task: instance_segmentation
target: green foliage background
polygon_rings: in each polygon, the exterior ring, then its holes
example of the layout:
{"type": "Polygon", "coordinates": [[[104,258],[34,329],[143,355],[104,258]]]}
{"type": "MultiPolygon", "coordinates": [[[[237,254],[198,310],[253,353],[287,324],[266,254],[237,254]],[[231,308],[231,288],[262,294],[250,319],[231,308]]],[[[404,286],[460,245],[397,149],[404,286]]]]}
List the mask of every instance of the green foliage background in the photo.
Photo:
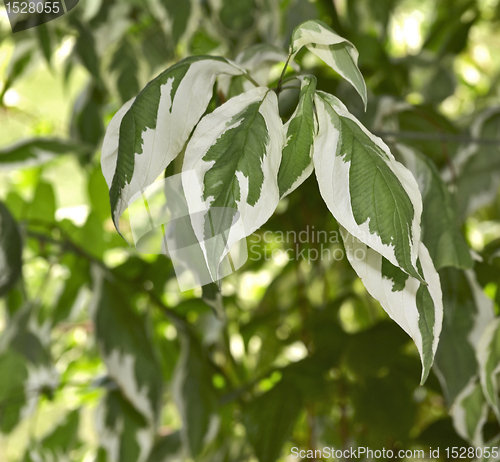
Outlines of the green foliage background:
{"type": "MultiPolygon", "coordinates": [[[[434,171],[442,173],[453,196],[449,207],[457,211],[457,225],[478,257],[474,270],[482,291],[498,305],[500,225],[500,164],[498,108],[500,71],[500,2],[493,0],[248,0],[194,1],[84,0],[64,18],[13,36],[3,9],[0,24],[0,244],[9,251],[0,278],[0,461],[162,462],[172,461],[289,461],[292,447],[303,449],[364,446],[389,450],[470,445],[455,432],[448,408],[456,390],[443,390],[435,374],[420,388],[420,361],[412,342],[368,294],[347,261],[287,261],[269,258],[274,249],[321,250],[320,243],[283,242],[282,233],[339,229],[321,199],[313,177],[280,203],[277,212],[256,236],[275,236],[270,244],[251,236],[248,240],[251,258],[243,268],[223,281],[224,311],[221,317],[201,297],[201,290],[179,293],[171,262],[165,257],[139,254],[117,235],[110,217],[108,191],[98,163],[105,126],[120,106],[138,93],[151,78],[186,55],[220,54],[232,59],[248,45],[263,42],[286,47],[293,28],[306,19],[321,19],[358,48],[360,68],[370,89],[367,113],[354,89],[305,50],[298,56],[303,68],[318,78],[318,89],[338,95],[366,126],[392,146],[401,141],[422,152],[434,171]],[[132,361],[132,366],[106,361],[117,351],[132,361]],[[458,153],[470,148],[475,155],[462,166],[458,153]],[[486,122],[471,129],[487,110],[486,122]],[[150,393],[145,399],[140,390],[146,383],[150,393]],[[143,399],[155,405],[149,414],[143,399]]],[[[455,268],[440,271],[451,335],[458,332],[470,315],[468,288],[455,268]]],[[[449,366],[465,364],[447,343],[438,352],[449,366]]],[[[284,116],[290,115],[298,96],[289,91],[280,103],[284,116]]],[[[500,432],[494,416],[489,414],[484,433],[487,440],[500,432]]],[[[441,183],[423,201],[436,199],[446,187],[441,183]]],[[[429,221],[441,219],[444,212],[438,202],[429,221]]]]}

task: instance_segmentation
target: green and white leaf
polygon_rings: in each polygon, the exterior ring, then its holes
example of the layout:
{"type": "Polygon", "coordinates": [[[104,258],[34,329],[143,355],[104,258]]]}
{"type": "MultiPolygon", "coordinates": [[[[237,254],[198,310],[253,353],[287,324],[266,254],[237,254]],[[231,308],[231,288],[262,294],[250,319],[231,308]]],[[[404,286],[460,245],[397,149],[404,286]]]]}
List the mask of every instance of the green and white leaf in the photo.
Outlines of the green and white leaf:
{"type": "Polygon", "coordinates": [[[118,389],[107,392],[96,411],[96,426],[100,447],[96,462],[146,462],[153,448],[155,435],[154,429],[147,420],[122,394],[118,389]]]}
{"type": "Polygon", "coordinates": [[[17,423],[17,419],[23,419],[31,415],[37,407],[41,393],[44,389],[55,390],[59,383],[59,376],[53,364],[50,353],[50,327],[48,323],[42,326],[38,323],[38,314],[33,305],[28,304],[16,312],[0,337],[0,356],[5,367],[11,363],[11,368],[14,360],[19,362],[13,369],[13,382],[17,387],[17,396],[19,400],[13,409],[17,409],[15,416],[9,415],[6,424],[4,415],[0,417],[1,431],[10,432],[17,423]]]}
{"type": "Polygon", "coordinates": [[[90,309],[95,326],[97,342],[109,374],[118,385],[125,398],[143,415],[152,427],[157,422],[161,405],[162,385],[161,370],[146,330],[143,319],[136,313],[123,293],[125,289],[118,286],[95,267],[93,273],[94,294],[90,309]]]}
{"type": "Polygon", "coordinates": [[[214,281],[218,279],[218,265],[234,244],[251,234],[268,220],[275,210],[279,201],[279,193],[277,179],[284,139],[283,125],[279,116],[277,96],[273,91],[263,87],[259,87],[233,98],[202,119],[196,128],[186,149],[183,168],[183,184],[196,235],[203,248],[214,281]],[[205,240],[225,234],[223,246],[219,238],[210,249],[205,240]],[[217,219],[217,223],[212,224],[212,212],[215,208],[220,211],[224,209],[224,214],[217,219]]]}
{"type": "Polygon", "coordinates": [[[357,65],[359,53],[353,44],[337,34],[329,27],[321,21],[315,20],[309,20],[299,25],[294,31],[291,38],[290,54],[295,55],[302,47],[306,46],[309,51],[320,58],[353,86],[361,97],[366,109],[367,103],[367,91],[364,79],[357,65]]]}
{"type": "Polygon", "coordinates": [[[283,149],[281,162],[278,174],[278,182],[280,199],[289,194],[297,188],[309,177],[313,170],[313,165],[312,158],[314,138],[317,129],[315,121],[314,106],[314,97],[316,90],[316,78],[313,76],[305,76],[301,78],[301,89],[299,99],[299,104],[290,119],[285,125],[286,143],[283,149]]]}
{"type": "Polygon", "coordinates": [[[22,272],[22,255],[23,247],[21,234],[17,224],[7,208],[1,201],[0,203],[0,297],[4,296],[16,283],[21,276],[22,272]]]}
{"type": "Polygon", "coordinates": [[[443,318],[442,294],[439,276],[424,244],[420,243],[417,265],[428,285],[420,282],[392,264],[379,253],[373,250],[343,230],[343,235],[347,258],[370,294],[379,301],[382,307],[393,320],[413,339],[419,352],[423,368],[421,383],[425,381],[431,369],[437,349],[443,318]]]}
{"type": "Polygon", "coordinates": [[[221,74],[238,75],[243,73],[238,66],[223,58],[199,56],[184,59],[161,74],[143,89],[124,116],[120,125],[118,151],[115,143],[111,142],[115,137],[114,133],[121,114],[117,116],[110,128],[112,133],[106,136],[102,156],[105,160],[102,171],[106,179],[113,178],[110,188],[111,209],[115,225],[119,230],[119,219],[130,203],[135,199],[158,178],[183,149],[192,131],[206,110],[212,95],[212,90],[216,77],[221,74]]]}
{"type": "Polygon", "coordinates": [[[500,318],[495,318],[486,327],[478,344],[476,353],[479,366],[479,374],[482,388],[487,401],[493,410],[500,423],[500,401],[498,395],[499,388],[497,378],[500,368],[500,318]]]}
{"type": "Polygon", "coordinates": [[[476,447],[484,447],[483,428],[488,416],[488,404],[484,396],[480,383],[475,377],[462,391],[457,398],[450,410],[454,427],[458,434],[467,441],[476,447]]]}
{"type": "Polygon", "coordinates": [[[422,240],[428,249],[437,270],[451,266],[458,268],[467,269],[474,265],[466,242],[459,227],[451,196],[441,177],[440,173],[433,161],[414,149],[405,145],[397,144],[396,148],[403,158],[406,166],[416,178],[423,200],[422,225],[422,240]]]}
{"type": "Polygon", "coordinates": [[[23,141],[7,147],[0,150],[0,169],[8,169],[31,168],[45,163],[55,158],[65,154],[77,154],[83,151],[82,145],[68,140],[44,138],[37,138],[31,140],[23,141]]]}
{"type": "Polygon", "coordinates": [[[131,107],[135,100],[135,97],[123,104],[123,105],[115,114],[109,123],[106,130],[101,151],[101,166],[103,174],[109,189],[111,189],[117,161],[120,135],[120,128],[123,118],[131,107]]]}
{"type": "Polygon", "coordinates": [[[476,354],[477,345],[485,329],[494,318],[494,305],[492,300],[486,297],[478,283],[474,271],[463,271],[451,267],[443,269],[439,272],[443,296],[443,305],[444,313],[443,326],[434,365],[434,371],[440,382],[448,406],[452,405],[457,397],[479,372],[476,354]]]}
{"type": "Polygon", "coordinates": [[[316,92],[315,103],[319,127],[314,143],[313,162],[321,194],[330,211],[339,223],[351,234],[379,253],[390,262],[417,279],[422,277],[416,268],[420,239],[420,222],[422,210],[422,200],[417,183],[411,172],[396,160],[382,140],[369,132],[345,107],[337,98],[323,92],[316,92]]]}

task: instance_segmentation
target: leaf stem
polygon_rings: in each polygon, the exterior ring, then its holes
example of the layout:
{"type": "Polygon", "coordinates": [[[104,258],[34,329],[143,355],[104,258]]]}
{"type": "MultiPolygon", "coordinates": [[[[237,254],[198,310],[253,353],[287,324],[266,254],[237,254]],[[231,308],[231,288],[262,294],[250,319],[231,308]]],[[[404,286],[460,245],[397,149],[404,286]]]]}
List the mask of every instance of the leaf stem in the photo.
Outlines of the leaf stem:
{"type": "Polygon", "coordinates": [[[278,82],[276,91],[277,95],[279,95],[282,89],[283,80],[288,66],[292,55],[290,54],[289,54],[286,62],[283,69],[278,82]]]}

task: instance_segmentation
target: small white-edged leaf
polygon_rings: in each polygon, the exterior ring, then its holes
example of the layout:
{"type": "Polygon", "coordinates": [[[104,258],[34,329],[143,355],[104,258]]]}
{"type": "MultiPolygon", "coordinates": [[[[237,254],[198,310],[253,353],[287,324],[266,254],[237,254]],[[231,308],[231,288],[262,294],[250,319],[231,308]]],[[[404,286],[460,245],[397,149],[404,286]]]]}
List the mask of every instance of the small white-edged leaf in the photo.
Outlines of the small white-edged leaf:
{"type": "Polygon", "coordinates": [[[458,434],[467,441],[476,447],[484,447],[483,431],[483,427],[487,420],[488,412],[488,404],[486,401],[480,384],[475,377],[463,390],[458,396],[450,410],[451,415],[454,427],[458,434]]]}
{"type": "Polygon", "coordinates": [[[420,239],[420,222],[422,211],[422,199],[415,179],[409,170],[395,160],[389,149],[381,139],[371,134],[345,107],[337,98],[322,92],[316,92],[315,103],[319,128],[314,144],[313,162],[321,194],[330,211],[336,219],[347,231],[378,252],[393,264],[399,267],[415,278],[422,279],[416,268],[420,239]]]}
{"type": "Polygon", "coordinates": [[[313,170],[312,153],[316,127],[313,101],[316,88],[316,78],[313,76],[302,76],[301,90],[299,98],[299,104],[290,119],[285,125],[286,143],[283,149],[282,158],[278,175],[278,181],[280,196],[282,198],[289,194],[297,188],[309,177],[313,170]]]}
{"type": "Polygon", "coordinates": [[[470,382],[474,378],[478,376],[479,369],[476,354],[477,345],[486,327],[490,324],[494,317],[494,305],[492,300],[486,297],[476,279],[475,273],[471,270],[464,271],[449,267],[439,271],[443,297],[444,321],[434,365],[434,371],[440,382],[446,402],[450,407],[457,397],[470,382]]]}
{"type": "Polygon", "coordinates": [[[442,325],[443,315],[442,295],[439,276],[435,269],[426,247],[420,242],[417,264],[428,285],[423,284],[392,264],[380,254],[353,237],[347,231],[341,230],[349,262],[361,279],[367,290],[374,298],[378,300],[385,311],[414,341],[419,352],[423,366],[422,375],[422,384],[426,379],[432,366],[437,348],[442,325]]]}
{"type": "MultiPolygon", "coordinates": [[[[137,97],[122,119],[119,131],[119,143],[115,170],[110,191],[111,210],[115,225],[119,231],[119,219],[128,206],[130,201],[154,182],[183,149],[193,129],[205,111],[212,96],[212,90],[216,77],[221,74],[237,75],[243,73],[237,65],[223,58],[217,57],[198,56],[185,59],[167,70],[147,85],[137,97]]],[[[110,128],[110,133],[106,138],[105,148],[106,154],[106,177],[110,178],[111,160],[115,158],[113,141],[116,136],[116,126],[122,114],[120,113],[110,128]]]]}
{"type": "Polygon", "coordinates": [[[500,318],[494,318],[485,329],[477,347],[476,353],[479,366],[479,373],[482,389],[487,401],[493,410],[500,423],[500,401],[498,397],[498,392],[499,388],[497,382],[497,376],[500,371],[500,318]]]}
{"type": "Polygon", "coordinates": [[[259,87],[233,98],[202,119],[196,128],[186,149],[183,168],[183,184],[196,235],[201,243],[212,237],[221,235],[227,231],[225,249],[208,256],[204,247],[208,265],[217,280],[214,269],[234,244],[252,233],[266,222],[275,210],[279,201],[277,177],[284,140],[283,127],[278,110],[278,102],[275,92],[263,87],[259,87]],[[213,227],[211,211],[215,208],[228,212],[213,227]],[[237,214],[238,224],[233,223],[237,214]]]}
{"type": "Polygon", "coordinates": [[[309,51],[320,58],[353,86],[362,98],[366,110],[367,102],[367,91],[364,79],[357,65],[359,53],[352,43],[337,34],[329,27],[321,21],[315,20],[310,20],[301,24],[294,30],[291,40],[290,53],[294,55],[305,45],[309,51]]]}

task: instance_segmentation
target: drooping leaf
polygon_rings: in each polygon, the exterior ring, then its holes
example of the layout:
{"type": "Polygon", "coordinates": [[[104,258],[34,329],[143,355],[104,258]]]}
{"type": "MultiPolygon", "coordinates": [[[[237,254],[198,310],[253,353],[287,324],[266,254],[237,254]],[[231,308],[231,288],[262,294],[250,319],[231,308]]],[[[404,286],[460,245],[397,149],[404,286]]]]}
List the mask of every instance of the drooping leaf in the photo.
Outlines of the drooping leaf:
{"type": "Polygon", "coordinates": [[[154,442],[154,429],[144,416],[125,398],[119,390],[109,390],[97,409],[96,418],[96,425],[99,437],[100,446],[97,461],[114,462],[146,462],[151,452],[154,442]]]}
{"type": "Polygon", "coordinates": [[[428,249],[437,270],[451,266],[463,269],[472,268],[473,262],[467,244],[458,226],[458,222],[450,194],[441,177],[439,172],[433,161],[419,152],[404,145],[398,144],[397,149],[402,155],[405,160],[405,164],[413,174],[417,180],[423,201],[422,224],[422,240],[428,249]]]}
{"type": "Polygon", "coordinates": [[[196,128],[186,149],[183,170],[186,174],[183,183],[189,208],[193,211],[206,211],[192,217],[193,227],[199,241],[204,243],[205,256],[214,281],[219,280],[219,266],[234,244],[252,233],[268,220],[277,207],[279,199],[277,177],[283,144],[283,129],[279,114],[276,94],[264,87],[259,87],[231,99],[204,118],[196,128]]]}
{"type": "Polygon", "coordinates": [[[319,91],[315,98],[319,127],[318,134],[315,138],[313,160],[321,194],[330,211],[339,223],[351,234],[379,253],[390,262],[417,279],[423,278],[416,269],[416,263],[420,240],[420,221],[422,210],[422,201],[418,186],[412,174],[403,165],[396,161],[386,145],[379,139],[366,130],[355,117],[350,114],[342,103],[334,97],[319,91]]]}
{"type": "Polygon", "coordinates": [[[493,410],[500,423],[500,401],[498,395],[498,380],[497,376],[500,371],[500,318],[494,318],[486,327],[478,343],[476,353],[479,366],[479,372],[480,380],[484,395],[486,400],[493,410]]]}
{"type": "Polygon", "coordinates": [[[15,169],[31,167],[43,164],[55,158],[65,154],[76,154],[81,153],[84,149],[81,144],[68,140],[52,138],[34,138],[36,139],[26,140],[7,147],[0,150],[0,169],[15,169]]]}
{"type": "Polygon", "coordinates": [[[450,410],[456,432],[463,438],[476,447],[484,447],[483,431],[483,427],[486,422],[488,414],[488,404],[483,394],[481,385],[477,379],[473,379],[459,394],[450,410]]]}
{"type": "Polygon", "coordinates": [[[96,269],[93,274],[94,288],[94,294],[90,309],[95,325],[97,341],[109,374],[118,385],[124,396],[147,420],[151,425],[157,421],[160,410],[162,387],[161,371],[143,320],[134,310],[123,293],[123,288],[96,269]]]}
{"type": "Polygon", "coordinates": [[[259,462],[275,462],[279,458],[283,445],[289,437],[302,408],[302,396],[293,383],[284,378],[269,391],[252,400],[243,410],[243,422],[247,431],[248,438],[253,447],[259,462]]]}
{"type": "Polygon", "coordinates": [[[0,297],[4,296],[16,283],[20,277],[22,272],[22,253],[23,247],[21,234],[17,224],[7,208],[1,201],[0,203],[0,297]]]}
{"type": "Polygon", "coordinates": [[[437,352],[434,367],[437,376],[440,381],[448,406],[452,405],[456,398],[478,373],[478,365],[475,353],[479,339],[487,325],[492,321],[494,314],[493,302],[484,295],[476,280],[474,273],[469,271],[464,272],[454,268],[445,268],[440,271],[440,277],[443,296],[443,306],[444,312],[443,327],[437,352]]]}
{"type": "Polygon", "coordinates": [[[420,243],[417,265],[428,285],[420,282],[392,264],[380,254],[353,237],[343,230],[343,235],[347,258],[370,294],[377,299],[390,317],[412,338],[416,345],[420,355],[423,368],[421,383],[425,381],[430,371],[437,348],[442,325],[443,315],[442,296],[439,276],[434,267],[428,252],[424,245],[420,243]]]}
{"type": "Polygon", "coordinates": [[[200,453],[210,437],[214,437],[219,425],[217,413],[217,396],[212,383],[213,369],[199,345],[188,334],[182,334],[181,341],[181,355],[178,361],[173,381],[173,395],[182,420],[181,438],[185,447],[189,449],[192,457],[196,458],[200,453]]]}
{"type": "Polygon", "coordinates": [[[367,101],[367,91],[364,79],[357,65],[358,57],[358,52],[354,45],[337,34],[323,22],[316,20],[309,20],[299,25],[294,31],[291,38],[290,53],[294,55],[305,45],[309,51],[320,58],[353,86],[361,97],[366,109],[367,101]]]}
{"type": "Polygon", "coordinates": [[[278,177],[279,192],[281,198],[287,195],[297,188],[309,177],[313,170],[312,156],[314,137],[316,129],[315,124],[315,118],[313,101],[316,88],[316,78],[313,76],[304,76],[302,82],[299,103],[294,113],[286,124],[284,129],[286,134],[286,143],[283,149],[281,162],[278,177]]]}
{"type": "Polygon", "coordinates": [[[146,86],[123,116],[124,107],[115,118],[109,129],[114,133],[122,117],[119,132],[119,146],[109,141],[115,139],[114,135],[106,135],[108,141],[103,145],[102,160],[103,172],[110,188],[111,209],[115,225],[119,230],[119,219],[132,200],[152,184],[171,162],[181,152],[193,129],[205,111],[211,98],[212,90],[217,75],[224,74],[237,75],[243,72],[235,65],[223,58],[199,56],[185,59],[168,69],[146,86]]]}

